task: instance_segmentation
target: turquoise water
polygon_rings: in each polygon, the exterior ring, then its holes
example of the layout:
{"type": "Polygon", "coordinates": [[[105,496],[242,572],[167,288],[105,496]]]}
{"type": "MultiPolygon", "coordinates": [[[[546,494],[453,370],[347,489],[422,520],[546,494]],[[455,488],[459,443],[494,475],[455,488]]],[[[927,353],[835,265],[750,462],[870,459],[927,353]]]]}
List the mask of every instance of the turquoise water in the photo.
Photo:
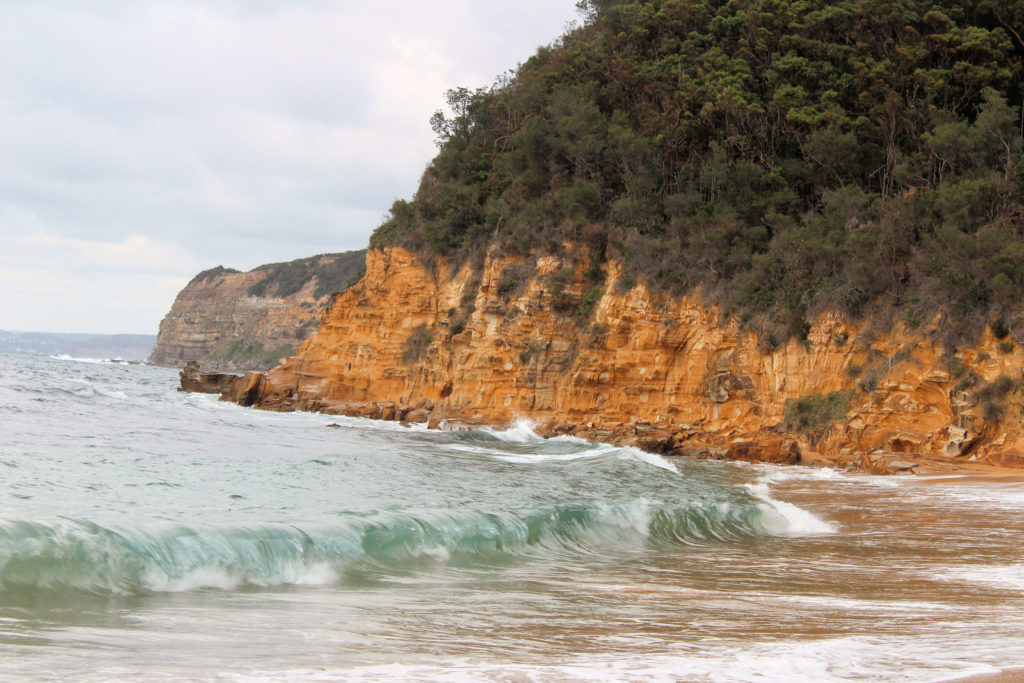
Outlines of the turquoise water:
{"type": "Polygon", "coordinates": [[[815,469],[755,467],[672,458],[569,439],[540,440],[524,422],[506,430],[440,432],[345,418],[255,411],[176,391],[175,370],[21,355],[0,355],[0,678],[43,680],[491,680],[930,681],[1024,664],[1024,488],[1016,481],[853,477],[815,469]]]}

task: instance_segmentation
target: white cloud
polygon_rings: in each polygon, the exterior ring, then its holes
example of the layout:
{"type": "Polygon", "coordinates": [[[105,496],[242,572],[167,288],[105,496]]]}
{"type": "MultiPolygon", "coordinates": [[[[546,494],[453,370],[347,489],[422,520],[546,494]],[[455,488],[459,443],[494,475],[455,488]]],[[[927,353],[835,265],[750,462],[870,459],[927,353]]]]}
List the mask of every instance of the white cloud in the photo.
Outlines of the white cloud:
{"type": "Polygon", "coordinates": [[[67,293],[42,306],[43,292],[89,291],[112,308],[107,331],[153,331],[170,301],[147,307],[145,292],[157,300],[171,281],[184,284],[196,270],[221,263],[240,268],[322,252],[361,248],[394,198],[411,196],[424,166],[434,152],[428,120],[449,87],[485,85],[556,37],[574,13],[575,0],[525,0],[511,5],[483,0],[450,0],[446,3],[252,0],[156,0],[151,2],[51,0],[45,3],[0,3],[0,25],[7,27],[0,45],[0,238],[1,328],[35,322],[40,329],[78,331],[63,308],[67,293]],[[99,285],[133,294],[105,299],[99,285]],[[125,306],[138,297],[137,309],[125,306]]]}
{"type": "Polygon", "coordinates": [[[160,318],[166,312],[178,290],[190,279],[181,275],[182,266],[194,271],[199,269],[200,261],[176,244],[156,241],[143,235],[133,235],[119,242],[98,242],[37,232],[17,238],[0,237],[0,281],[3,291],[0,301],[0,317],[6,329],[20,330],[101,332],[118,331],[149,333],[149,328],[131,328],[126,320],[160,318]]]}

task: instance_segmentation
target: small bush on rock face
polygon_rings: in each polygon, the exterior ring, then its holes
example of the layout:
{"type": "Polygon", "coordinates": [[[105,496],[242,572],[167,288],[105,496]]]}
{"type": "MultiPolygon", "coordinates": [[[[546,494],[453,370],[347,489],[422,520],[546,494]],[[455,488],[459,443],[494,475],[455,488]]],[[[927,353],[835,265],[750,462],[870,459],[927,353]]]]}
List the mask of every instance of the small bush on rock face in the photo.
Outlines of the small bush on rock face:
{"type": "Polygon", "coordinates": [[[576,314],[576,318],[580,320],[586,320],[590,318],[598,301],[599,301],[603,293],[603,288],[600,284],[587,290],[580,302],[576,314]]]}
{"type": "Polygon", "coordinates": [[[530,278],[532,266],[530,263],[516,263],[505,268],[502,272],[498,280],[496,291],[497,295],[502,298],[507,300],[522,290],[530,278]]]}
{"type": "Polygon", "coordinates": [[[526,350],[520,352],[519,356],[520,362],[526,366],[541,349],[539,345],[535,343],[531,343],[526,350]]]}
{"type": "Polygon", "coordinates": [[[430,345],[433,340],[433,334],[427,329],[426,325],[422,324],[414,328],[405,342],[402,362],[407,365],[411,365],[419,361],[430,345]]]}
{"type": "Polygon", "coordinates": [[[982,413],[985,420],[994,422],[1001,420],[1005,411],[1006,401],[1010,394],[1019,391],[1021,387],[1019,382],[1014,381],[1010,376],[1002,375],[992,382],[985,385],[976,391],[975,397],[981,407],[982,413]]]}
{"type": "Polygon", "coordinates": [[[616,284],[616,288],[618,292],[624,294],[632,290],[636,284],[636,277],[632,275],[626,275],[621,277],[616,284]]]}
{"type": "Polygon", "coordinates": [[[817,431],[825,428],[845,415],[854,392],[846,390],[825,394],[809,395],[787,401],[785,409],[785,424],[788,429],[796,431],[817,431]]]}

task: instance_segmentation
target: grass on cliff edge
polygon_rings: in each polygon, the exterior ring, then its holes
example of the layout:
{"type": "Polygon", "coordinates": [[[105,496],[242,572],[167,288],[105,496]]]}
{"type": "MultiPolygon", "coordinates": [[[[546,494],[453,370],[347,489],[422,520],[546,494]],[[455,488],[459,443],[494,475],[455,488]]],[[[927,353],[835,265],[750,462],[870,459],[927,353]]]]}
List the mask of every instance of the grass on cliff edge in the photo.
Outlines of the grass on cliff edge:
{"type": "Polygon", "coordinates": [[[317,283],[312,298],[317,299],[347,289],[365,273],[365,250],[332,254],[324,254],[288,262],[260,266],[254,271],[265,273],[265,277],[248,288],[248,295],[260,297],[269,296],[282,298],[290,296],[301,290],[307,283],[315,278],[317,283]]]}
{"type": "Polygon", "coordinates": [[[280,358],[294,355],[296,348],[290,345],[284,344],[271,349],[266,349],[261,342],[246,343],[243,339],[236,339],[220,347],[208,356],[207,361],[215,363],[233,363],[237,365],[249,365],[259,367],[264,369],[274,367],[278,362],[280,358]]]}

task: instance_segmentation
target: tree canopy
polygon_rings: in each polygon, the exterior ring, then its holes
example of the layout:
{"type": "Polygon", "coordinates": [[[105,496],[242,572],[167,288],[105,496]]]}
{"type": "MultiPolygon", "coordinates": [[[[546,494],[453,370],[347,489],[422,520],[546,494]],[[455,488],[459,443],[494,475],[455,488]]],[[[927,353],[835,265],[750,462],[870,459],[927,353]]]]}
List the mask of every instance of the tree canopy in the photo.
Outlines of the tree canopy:
{"type": "Polygon", "coordinates": [[[564,240],[590,242],[601,255],[618,255],[630,277],[645,277],[654,289],[669,293],[700,292],[746,319],[770,320],[800,335],[809,316],[828,307],[858,316],[869,302],[886,301],[910,323],[941,309],[964,321],[987,319],[1019,302],[1024,291],[1024,157],[1021,152],[1024,40],[1024,3],[954,0],[581,0],[584,22],[487,89],[449,91],[449,110],[431,118],[439,148],[412,201],[397,200],[370,246],[396,245],[461,259],[496,241],[521,254],[541,244],[556,251],[564,240]]]}

